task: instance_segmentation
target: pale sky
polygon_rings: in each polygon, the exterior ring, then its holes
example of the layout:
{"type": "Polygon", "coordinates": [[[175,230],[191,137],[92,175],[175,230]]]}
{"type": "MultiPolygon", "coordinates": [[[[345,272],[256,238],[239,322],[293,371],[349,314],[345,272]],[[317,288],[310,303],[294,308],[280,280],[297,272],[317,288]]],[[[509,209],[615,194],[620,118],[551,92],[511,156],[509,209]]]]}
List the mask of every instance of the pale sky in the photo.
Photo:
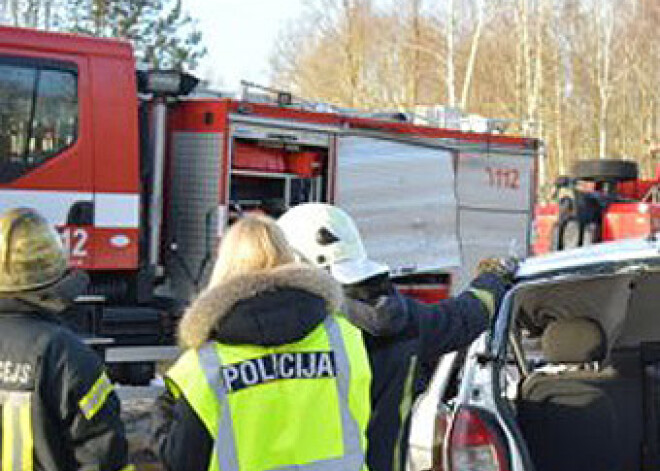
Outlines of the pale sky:
{"type": "Polygon", "coordinates": [[[294,19],[301,14],[305,0],[183,0],[184,7],[198,22],[208,52],[194,73],[202,78],[209,79],[215,88],[220,88],[224,91],[238,91],[240,79],[244,79],[268,86],[269,57],[278,34],[290,19],[294,19]]]}

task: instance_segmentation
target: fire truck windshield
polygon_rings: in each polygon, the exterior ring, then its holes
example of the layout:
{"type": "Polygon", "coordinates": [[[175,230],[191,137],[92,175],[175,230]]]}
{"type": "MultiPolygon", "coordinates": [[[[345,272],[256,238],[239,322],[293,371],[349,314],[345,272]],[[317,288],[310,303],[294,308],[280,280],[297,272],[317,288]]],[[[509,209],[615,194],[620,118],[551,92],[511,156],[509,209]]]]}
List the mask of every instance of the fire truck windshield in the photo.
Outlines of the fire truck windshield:
{"type": "Polygon", "coordinates": [[[0,57],[0,182],[4,183],[12,181],[28,172],[73,144],[76,139],[78,118],[77,75],[72,65],[59,69],[50,62],[0,57]]]}

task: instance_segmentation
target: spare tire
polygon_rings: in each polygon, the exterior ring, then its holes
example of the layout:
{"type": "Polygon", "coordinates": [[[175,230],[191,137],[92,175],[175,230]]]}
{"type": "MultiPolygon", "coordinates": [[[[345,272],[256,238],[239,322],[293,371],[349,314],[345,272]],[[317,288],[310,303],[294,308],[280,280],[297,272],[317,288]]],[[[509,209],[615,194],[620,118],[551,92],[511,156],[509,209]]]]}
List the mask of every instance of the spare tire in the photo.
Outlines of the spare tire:
{"type": "Polygon", "coordinates": [[[634,180],[638,178],[638,165],[635,161],[612,159],[595,159],[593,160],[581,160],[574,163],[573,170],[573,174],[576,179],[592,181],[619,181],[634,180]]]}
{"type": "Polygon", "coordinates": [[[557,249],[562,250],[576,248],[582,245],[582,228],[580,223],[576,217],[570,216],[559,222],[557,234],[558,238],[557,249]]]}

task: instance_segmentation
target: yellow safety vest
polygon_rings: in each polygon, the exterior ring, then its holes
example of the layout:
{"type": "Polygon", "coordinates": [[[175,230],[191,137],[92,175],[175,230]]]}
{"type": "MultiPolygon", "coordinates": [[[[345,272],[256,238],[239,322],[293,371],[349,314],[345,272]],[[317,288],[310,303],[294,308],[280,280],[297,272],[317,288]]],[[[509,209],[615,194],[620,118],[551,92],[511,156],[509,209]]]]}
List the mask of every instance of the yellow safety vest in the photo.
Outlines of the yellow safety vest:
{"type": "Polygon", "coordinates": [[[186,351],[167,374],[166,383],[175,397],[184,397],[204,424],[214,441],[214,450],[210,460],[209,471],[262,471],[266,470],[329,471],[365,471],[366,430],[370,411],[370,370],[361,332],[339,316],[327,316],[324,322],[303,339],[294,343],[270,347],[247,345],[227,345],[209,341],[199,349],[186,351]]]}

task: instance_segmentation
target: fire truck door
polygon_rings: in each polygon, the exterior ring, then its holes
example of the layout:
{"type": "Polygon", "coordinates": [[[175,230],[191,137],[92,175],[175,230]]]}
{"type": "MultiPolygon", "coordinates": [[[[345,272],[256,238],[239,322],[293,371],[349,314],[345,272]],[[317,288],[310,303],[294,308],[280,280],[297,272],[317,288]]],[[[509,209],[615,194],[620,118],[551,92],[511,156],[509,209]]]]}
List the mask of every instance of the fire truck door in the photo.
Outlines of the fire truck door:
{"type": "Polygon", "coordinates": [[[90,117],[91,113],[89,65],[85,58],[61,54],[49,54],[13,49],[5,51],[0,47],[0,212],[15,206],[33,207],[60,229],[65,244],[70,251],[72,264],[87,268],[91,253],[89,229],[93,220],[92,166],[92,146],[90,117]]]}
{"type": "Polygon", "coordinates": [[[535,156],[531,154],[461,152],[458,159],[457,176],[457,193],[459,209],[459,231],[463,261],[459,277],[459,281],[467,281],[473,274],[479,259],[483,257],[514,255],[520,257],[527,255],[530,242],[530,232],[533,213],[533,191],[535,164],[535,156]]]}
{"type": "Polygon", "coordinates": [[[343,136],[339,138],[337,160],[337,185],[336,202],[355,218],[362,234],[370,257],[388,264],[395,274],[409,271],[427,271],[460,265],[459,243],[457,237],[457,205],[454,183],[453,154],[445,149],[426,145],[363,136],[343,136]]]}

